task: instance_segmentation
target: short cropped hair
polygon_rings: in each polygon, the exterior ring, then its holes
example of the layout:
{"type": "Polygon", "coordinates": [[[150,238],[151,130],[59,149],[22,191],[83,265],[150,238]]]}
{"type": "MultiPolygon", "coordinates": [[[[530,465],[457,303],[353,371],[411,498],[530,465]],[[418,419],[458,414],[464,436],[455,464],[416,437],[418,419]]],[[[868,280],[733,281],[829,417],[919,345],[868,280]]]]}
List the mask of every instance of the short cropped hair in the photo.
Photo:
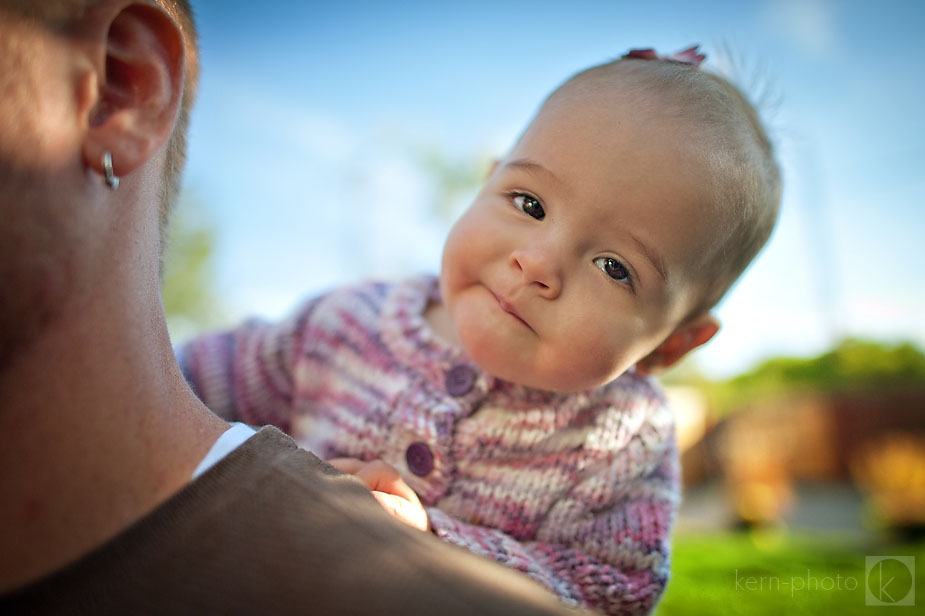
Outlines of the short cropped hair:
{"type": "MultiPolygon", "coordinates": [[[[186,75],[177,121],[168,141],[166,160],[163,172],[163,191],[161,195],[159,209],[159,221],[162,251],[168,221],[171,210],[178,197],[186,155],[187,135],[190,116],[198,85],[199,71],[198,38],[192,9],[189,0],[154,0],[178,25],[184,38],[186,75]]],[[[69,23],[100,0],[2,0],[3,6],[57,31],[66,32],[69,23]]]]}
{"type": "Polygon", "coordinates": [[[170,14],[179,25],[183,34],[186,53],[186,77],[177,121],[168,143],[167,158],[164,171],[164,193],[161,198],[160,215],[159,220],[163,247],[163,240],[171,211],[178,198],[182,176],[186,161],[187,139],[190,117],[198,88],[200,67],[199,62],[198,39],[193,12],[189,0],[157,0],[160,5],[170,14]]]}
{"type": "Polygon", "coordinates": [[[690,122],[697,136],[702,138],[702,153],[710,169],[716,203],[712,204],[724,223],[717,228],[717,237],[709,254],[703,254],[694,267],[704,289],[688,311],[689,318],[714,308],[768,240],[778,217],[781,195],[781,175],[771,142],[756,110],[743,93],[726,78],[689,64],[663,60],[624,58],[582,71],[566,82],[583,78],[619,80],[619,86],[656,96],[669,114],[690,122]]]}

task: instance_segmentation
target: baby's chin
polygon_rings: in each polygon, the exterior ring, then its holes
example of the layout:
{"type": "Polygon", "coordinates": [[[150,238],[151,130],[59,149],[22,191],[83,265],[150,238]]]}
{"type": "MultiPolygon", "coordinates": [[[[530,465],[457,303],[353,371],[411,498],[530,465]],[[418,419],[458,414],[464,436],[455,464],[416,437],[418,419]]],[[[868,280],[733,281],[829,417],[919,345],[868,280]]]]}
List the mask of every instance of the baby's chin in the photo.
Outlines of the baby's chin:
{"type": "Polygon", "coordinates": [[[560,366],[542,365],[533,365],[513,359],[505,359],[483,349],[467,349],[463,338],[462,346],[468,356],[486,373],[498,379],[533,389],[565,394],[571,394],[591,390],[606,384],[621,375],[625,370],[611,374],[599,375],[580,374],[564,369],[560,366]]]}

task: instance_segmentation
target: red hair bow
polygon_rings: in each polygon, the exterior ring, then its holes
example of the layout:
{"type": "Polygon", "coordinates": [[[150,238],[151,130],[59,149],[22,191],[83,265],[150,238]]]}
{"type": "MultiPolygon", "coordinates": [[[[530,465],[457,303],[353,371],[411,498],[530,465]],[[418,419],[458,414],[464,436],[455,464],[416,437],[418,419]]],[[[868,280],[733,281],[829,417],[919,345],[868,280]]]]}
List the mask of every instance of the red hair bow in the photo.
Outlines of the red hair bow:
{"type": "Polygon", "coordinates": [[[660,60],[688,64],[697,67],[705,60],[706,56],[698,51],[699,45],[695,45],[688,48],[668,56],[659,56],[654,49],[650,48],[644,49],[632,49],[622,57],[624,58],[631,58],[653,60],[660,60]]]}

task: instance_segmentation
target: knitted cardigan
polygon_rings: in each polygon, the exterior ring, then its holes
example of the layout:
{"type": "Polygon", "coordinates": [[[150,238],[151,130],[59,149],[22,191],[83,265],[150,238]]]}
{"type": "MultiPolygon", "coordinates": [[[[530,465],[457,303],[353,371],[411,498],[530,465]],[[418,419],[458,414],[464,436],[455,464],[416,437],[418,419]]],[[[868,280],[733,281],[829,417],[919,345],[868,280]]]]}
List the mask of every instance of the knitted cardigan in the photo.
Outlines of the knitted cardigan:
{"type": "Polygon", "coordinates": [[[668,581],[669,532],[678,500],[678,468],[672,416],[656,383],[629,372],[603,387],[576,394],[562,394],[528,388],[497,379],[479,370],[462,352],[442,342],[430,330],[422,316],[428,300],[438,296],[434,277],[420,277],[397,284],[369,283],[340,289],[309,301],[279,324],[253,320],[232,331],[204,336],[185,345],[177,354],[187,379],[208,407],[228,420],[277,425],[322,458],[347,457],[381,459],[396,467],[426,506],[433,529],[442,539],[526,573],[568,602],[612,614],[646,613],[653,607],[668,581]]]}

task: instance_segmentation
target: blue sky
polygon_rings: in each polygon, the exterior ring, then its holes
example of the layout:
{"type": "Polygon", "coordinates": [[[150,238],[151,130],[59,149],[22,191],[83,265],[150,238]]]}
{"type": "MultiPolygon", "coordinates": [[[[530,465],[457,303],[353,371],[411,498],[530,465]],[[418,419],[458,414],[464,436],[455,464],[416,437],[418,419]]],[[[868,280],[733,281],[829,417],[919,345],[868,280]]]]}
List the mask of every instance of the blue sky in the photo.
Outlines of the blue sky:
{"type": "Polygon", "coordinates": [[[925,1],[785,0],[738,2],[436,2],[246,2],[235,0],[194,0],[201,32],[203,70],[199,102],[193,117],[186,191],[218,228],[216,263],[225,324],[252,314],[280,317],[301,298],[337,284],[375,276],[390,277],[436,269],[448,222],[431,215],[438,195],[415,153],[434,150],[462,166],[503,153],[549,91],[572,73],[640,46],[671,52],[699,41],[708,55],[707,67],[724,69],[734,60],[744,89],[757,98],[777,147],[785,178],[782,216],[772,241],[718,311],[725,328],[697,357],[704,370],[717,376],[741,371],[768,354],[814,354],[842,335],[913,340],[925,346],[925,274],[921,235],[925,229],[925,113],[925,50],[919,35],[925,28],[925,1]]]}

